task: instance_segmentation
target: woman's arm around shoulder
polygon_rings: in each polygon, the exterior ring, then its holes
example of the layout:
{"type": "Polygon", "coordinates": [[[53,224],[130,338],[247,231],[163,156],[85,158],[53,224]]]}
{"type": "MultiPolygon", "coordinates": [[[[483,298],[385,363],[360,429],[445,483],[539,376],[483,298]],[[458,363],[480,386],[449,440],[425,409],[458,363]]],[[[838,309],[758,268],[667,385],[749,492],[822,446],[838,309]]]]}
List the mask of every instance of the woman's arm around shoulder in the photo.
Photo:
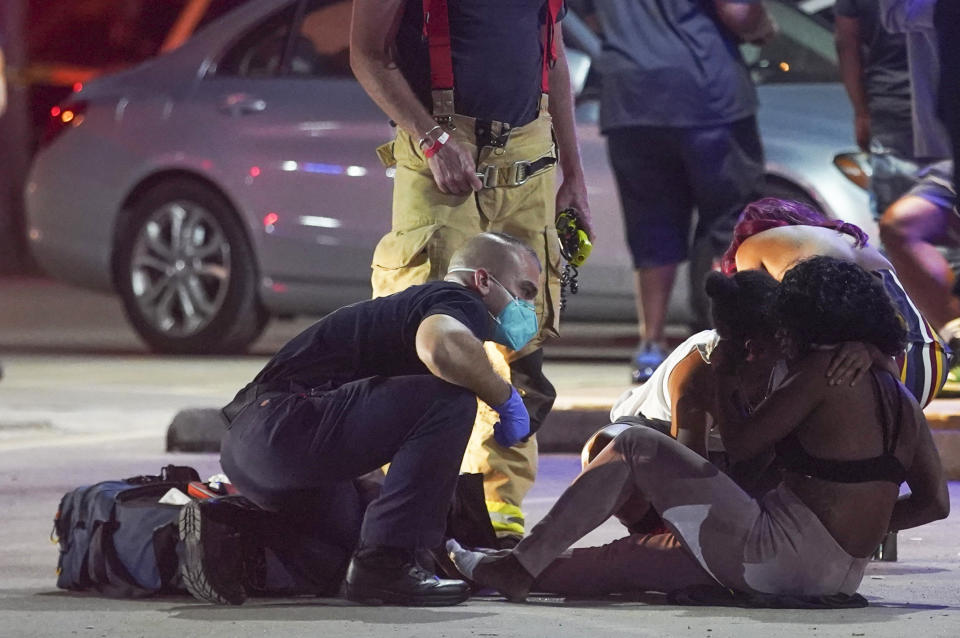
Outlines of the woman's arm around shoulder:
{"type": "Polygon", "coordinates": [[[753,411],[749,410],[740,394],[738,377],[718,368],[716,388],[717,414],[722,439],[731,461],[735,462],[752,457],[770,448],[802,424],[810,414],[823,400],[829,385],[825,372],[833,353],[816,351],[808,354],[793,364],[787,378],[765,399],[753,411]]]}

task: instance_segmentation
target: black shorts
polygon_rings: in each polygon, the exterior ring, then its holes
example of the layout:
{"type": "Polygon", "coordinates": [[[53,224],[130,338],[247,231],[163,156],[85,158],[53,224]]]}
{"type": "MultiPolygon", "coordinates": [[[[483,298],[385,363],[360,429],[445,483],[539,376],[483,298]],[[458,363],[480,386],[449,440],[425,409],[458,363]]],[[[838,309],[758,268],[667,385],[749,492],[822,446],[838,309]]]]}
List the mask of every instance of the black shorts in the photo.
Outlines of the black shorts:
{"type": "Polygon", "coordinates": [[[723,125],[687,128],[639,126],[607,130],[609,157],[618,185],[626,234],[636,268],[643,268],[678,263],[687,259],[693,211],[698,211],[698,221],[693,237],[694,242],[709,237],[715,255],[721,254],[729,244],[737,217],[746,204],[761,195],[764,167],[762,146],[754,116],[723,125]]]}

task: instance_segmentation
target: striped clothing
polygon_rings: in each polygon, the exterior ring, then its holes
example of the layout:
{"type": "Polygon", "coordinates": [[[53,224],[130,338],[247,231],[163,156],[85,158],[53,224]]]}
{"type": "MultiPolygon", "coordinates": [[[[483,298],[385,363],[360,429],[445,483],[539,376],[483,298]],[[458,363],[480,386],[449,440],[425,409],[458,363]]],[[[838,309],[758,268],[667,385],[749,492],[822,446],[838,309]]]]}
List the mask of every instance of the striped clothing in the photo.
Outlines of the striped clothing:
{"type": "Polygon", "coordinates": [[[945,384],[949,368],[949,351],[929,322],[925,319],[911,300],[894,272],[885,269],[874,271],[880,277],[887,292],[905,323],[908,344],[905,351],[896,359],[901,371],[901,380],[923,408],[929,404],[945,384]]]}

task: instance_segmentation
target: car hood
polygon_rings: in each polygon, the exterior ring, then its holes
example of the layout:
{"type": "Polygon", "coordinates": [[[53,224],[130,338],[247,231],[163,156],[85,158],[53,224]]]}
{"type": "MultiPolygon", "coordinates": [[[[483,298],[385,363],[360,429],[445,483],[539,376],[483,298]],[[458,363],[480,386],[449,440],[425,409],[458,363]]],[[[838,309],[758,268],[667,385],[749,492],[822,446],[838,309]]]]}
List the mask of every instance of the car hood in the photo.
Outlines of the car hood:
{"type": "Polygon", "coordinates": [[[760,86],[757,90],[759,99],[758,122],[765,141],[772,139],[795,140],[799,144],[808,145],[825,143],[837,150],[847,144],[855,146],[853,134],[853,110],[841,83],[820,84],[776,84],[760,86]]]}

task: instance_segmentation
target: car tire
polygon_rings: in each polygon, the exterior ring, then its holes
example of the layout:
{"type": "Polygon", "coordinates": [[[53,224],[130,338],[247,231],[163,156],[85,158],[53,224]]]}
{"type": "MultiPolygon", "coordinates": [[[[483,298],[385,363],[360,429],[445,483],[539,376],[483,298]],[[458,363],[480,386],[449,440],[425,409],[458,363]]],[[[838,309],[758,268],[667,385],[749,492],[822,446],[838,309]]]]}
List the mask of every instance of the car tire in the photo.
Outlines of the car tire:
{"type": "Polygon", "coordinates": [[[195,180],[176,178],[157,184],[138,197],[129,210],[129,217],[118,237],[117,256],[117,285],[128,320],[153,351],[171,354],[226,354],[242,352],[262,331],[269,319],[258,298],[256,260],[232,206],[211,188],[195,180]]]}

